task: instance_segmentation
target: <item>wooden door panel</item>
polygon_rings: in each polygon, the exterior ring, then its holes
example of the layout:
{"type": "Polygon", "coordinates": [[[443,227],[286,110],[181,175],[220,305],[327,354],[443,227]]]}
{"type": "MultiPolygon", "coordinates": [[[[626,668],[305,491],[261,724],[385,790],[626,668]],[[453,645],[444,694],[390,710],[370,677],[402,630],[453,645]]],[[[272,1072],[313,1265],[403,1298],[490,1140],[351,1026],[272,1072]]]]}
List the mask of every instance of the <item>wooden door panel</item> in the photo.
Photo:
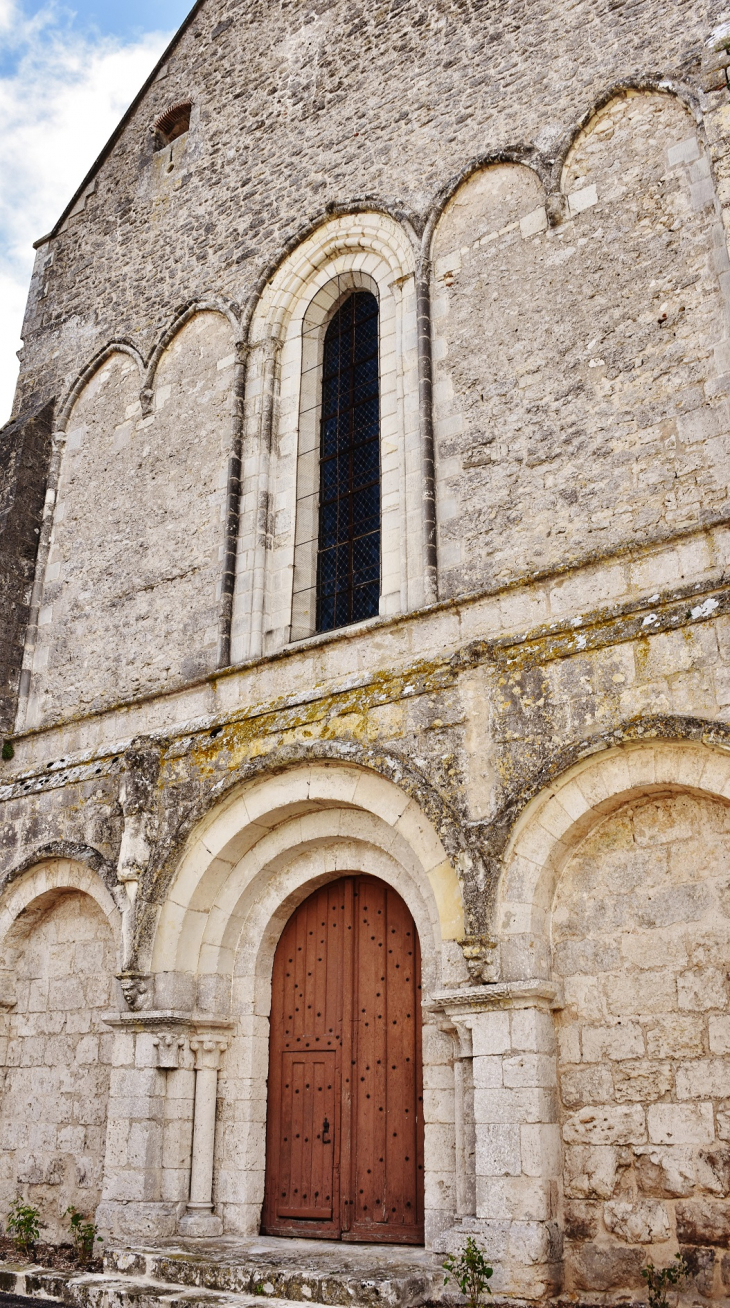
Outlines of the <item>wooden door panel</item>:
{"type": "Polygon", "coordinates": [[[372,1226],[386,1220],[387,1051],[386,940],[387,913],[384,883],[359,878],[354,898],[355,912],[356,987],[353,1044],[353,1063],[356,1073],[354,1084],[353,1133],[357,1143],[353,1181],[354,1203],[349,1238],[378,1238],[370,1234],[372,1226]]]}
{"type": "Polygon", "coordinates": [[[334,1132],[336,1091],[335,1052],[327,1053],[283,1053],[282,1058],[282,1129],[279,1163],[279,1190],[276,1207],[278,1217],[330,1221],[333,1215],[334,1149],[334,1132]]]}
{"type": "Polygon", "coordinates": [[[340,1231],[341,1065],[347,963],[346,954],[347,922],[351,915],[351,884],[343,880],[322,888],[306,900],[287,922],[277,948],[273,967],[268,1099],[266,1189],[261,1231],[270,1234],[303,1234],[337,1237],[340,1231]],[[330,1122],[329,1145],[321,1140],[324,1117],[330,1122]],[[313,1104],[321,1098],[326,1100],[321,1116],[313,1104]]]}
{"type": "Polygon", "coordinates": [[[423,1174],[420,1032],[420,958],[417,934],[412,917],[400,896],[381,881],[365,877],[358,879],[356,895],[356,954],[355,975],[358,987],[355,1018],[356,1074],[353,1135],[357,1142],[354,1193],[354,1216],[347,1239],[420,1244],[423,1238],[422,1180],[423,1174]]]}
{"type": "Polygon", "coordinates": [[[420,958],[417,934],[411,914],[398,894],[375,877],[345,877],[313,893],[288,920],[276,951],[273,974],[267,1133],[266,1193],[262,1223],[263,1233],[320,1236],[360,1241],[421,1243],[423,1239],[423,1134],[421,1077],[420,958]]]}

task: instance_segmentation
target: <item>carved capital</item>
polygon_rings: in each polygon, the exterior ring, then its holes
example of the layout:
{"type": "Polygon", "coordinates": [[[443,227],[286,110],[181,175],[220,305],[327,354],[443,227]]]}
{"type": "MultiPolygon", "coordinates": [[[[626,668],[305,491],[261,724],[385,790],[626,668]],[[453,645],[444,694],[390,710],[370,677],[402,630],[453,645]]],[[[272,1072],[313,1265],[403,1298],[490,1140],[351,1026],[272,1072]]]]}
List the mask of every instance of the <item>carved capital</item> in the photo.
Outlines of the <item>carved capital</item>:
{"type": "Polygon", "coordinates": [[[186,1039],[176,1034],[166,1033],[153,1038],[152,1044],[157,1048],[158,1060],[158,1066],[162,1069],[179,1069],[181,1055],[186,1045],[186,1039]]]}
{"type": "Polygon", "coordinates": [[[221,1056],[228,1046],[228,1040],[217,1036],[199,1035],[190,1040],[190,1047],[195,1056],[195,1067],[196,1071],[204,1069],[219,1071],[221,1056]]]}

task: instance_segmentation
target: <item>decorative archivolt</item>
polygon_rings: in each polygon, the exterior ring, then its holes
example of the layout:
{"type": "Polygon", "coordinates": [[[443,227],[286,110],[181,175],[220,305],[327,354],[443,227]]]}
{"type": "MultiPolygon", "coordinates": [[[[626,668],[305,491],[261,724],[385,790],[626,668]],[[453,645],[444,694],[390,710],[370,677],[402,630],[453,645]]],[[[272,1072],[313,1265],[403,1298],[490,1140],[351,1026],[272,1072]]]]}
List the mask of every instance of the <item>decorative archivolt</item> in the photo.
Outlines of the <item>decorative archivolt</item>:
{"type": "Polygon", "coordinates": [[[686,110],[689,117],[695,125],[701,124],[701,114],[695,93],[684,83],[668,79],[641,79],[637,78],[610,86],[596,99],[576,123],[572,125],[559,144],[550,163],[550,172],[556,186],[560,186],[571,156],[591,130],[595,119],[614,103],[635,95],[658,96],[678,100],[686,110]]]}
{"type": "Polygon", "coordinates": [[[434,977],[441,943],[463,937],[463,910],[459,880],[435,828],[416,801],[388,779],[357,767],[322,762],[298,767],[249,782],[235,789],[200,822],[191,834],[160,911],[151,951],[152,971],[183,971],[231,977],[237,952],[250,961],[261,947],[266,954],[294,907],[317,884],[350,871],[370,871],[395,885],[413,912],[434,977]]]}
{"type": "Polygon", "coordinates": [[[205,296],[200,299],[192,301],[179,310],[152,350],[145,368],[143,394],[152,394],[156,373],[162,357],[177,335],[196,315],[203,313],[216,313],[227,319],[231,327],[234,345],[239,348],[242,343],[242,334],[239,307],[231,302],[214,296],[205,296]]]}
{"type": "Polygon", "coordinates": [[[144,362],[138,350],[126,341],[112,341],[96,354],[91,361],[87,364],[67,390],[59,405],[56,423],[56,430],[61,433],[65,432],[68,421],[74,406],[84,390],[107,361],[117,355],[126,355],[133,359],[137,366],[141,385],[144,373],[144,362]]]}
{"type": "Polygon", "coordinates": [[[411,230],[383,212],[375,210],[343,214],[329,219],[309,234],[281,263],[265,285],[253,311],[249,336],[250,344],[269,337],[282,341],[299,304],[306,306],[323,286],[339,272],[354,270],[366,271],[379,281],[378,272],[392,280],[414,274],[416,265],[416,239],[411,230]]]}

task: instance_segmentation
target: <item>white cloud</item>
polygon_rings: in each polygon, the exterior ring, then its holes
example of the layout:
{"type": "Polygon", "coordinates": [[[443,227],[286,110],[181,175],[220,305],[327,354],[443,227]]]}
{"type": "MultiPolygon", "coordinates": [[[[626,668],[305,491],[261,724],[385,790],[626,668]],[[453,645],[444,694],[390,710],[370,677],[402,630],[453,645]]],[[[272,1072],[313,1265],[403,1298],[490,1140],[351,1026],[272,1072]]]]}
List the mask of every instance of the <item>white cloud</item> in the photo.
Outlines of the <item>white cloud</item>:
{"type": "Polygon", "coordinates": [[[0,0],[0,33],[11,27],[16,18],[16,8],[14,0],[0,0]]]}
{"type": "Polygon", "coordinates": [[[51,5],[29,20],[18,9],[13,0],[0,0],[0,49],[16,55],[11,73],[0,77],[0,371],[0,425],[9,416],[16,379],[22,317],[33,260],[32,242],[51,228],[157,60],[170,35],[154,33],[127,45],[104,37],[94,41],[70,31],[51,5]]]}

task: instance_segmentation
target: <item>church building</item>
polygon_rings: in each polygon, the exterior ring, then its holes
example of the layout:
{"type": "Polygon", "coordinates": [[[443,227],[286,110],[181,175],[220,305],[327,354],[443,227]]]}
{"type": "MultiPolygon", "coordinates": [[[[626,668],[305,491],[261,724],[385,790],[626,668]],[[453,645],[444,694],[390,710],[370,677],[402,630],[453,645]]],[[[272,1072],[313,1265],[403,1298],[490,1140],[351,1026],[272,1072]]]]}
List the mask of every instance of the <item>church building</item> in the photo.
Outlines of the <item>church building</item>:
{"type": "Polygon", "coordinates": [[[366,1308],[456,1303],[442,1265],[472,1238],[492,1267],[494,1301],[535,1308],[646,1303],[645,1269],[683,1265],[680,1305],[730,1305],[730,13],[718,0],[199,0],[54,227],[37,241],[13,416],[0,435],[0,1220],[18,1196],[39,1208],[47,1241],[67,1240],[70,1204],[94,1221],[104,1241],[104,1276],[14,1283],[74,1308],[248,1304],[251,1295],[366,1308]]]}

